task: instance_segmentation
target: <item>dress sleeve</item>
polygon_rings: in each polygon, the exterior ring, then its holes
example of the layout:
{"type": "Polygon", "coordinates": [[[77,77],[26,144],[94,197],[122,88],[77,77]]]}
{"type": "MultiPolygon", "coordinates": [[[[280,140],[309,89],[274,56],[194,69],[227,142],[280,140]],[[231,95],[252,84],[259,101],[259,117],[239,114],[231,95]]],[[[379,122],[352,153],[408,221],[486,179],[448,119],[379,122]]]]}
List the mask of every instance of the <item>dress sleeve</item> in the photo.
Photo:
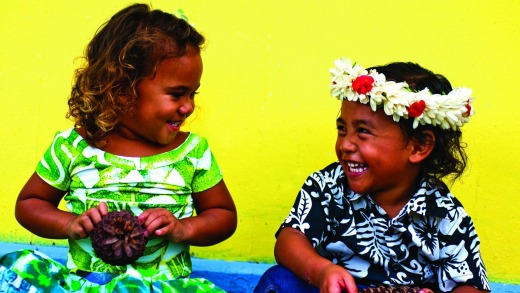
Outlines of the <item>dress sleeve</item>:
{"type": "Polygon", "coordinates": [[[442,261],[439,266],[437,272],[438,280],[441,291],[446,292],[451,292],[455,287],[463,285],[470,285],[481,290],[490,290],[489,282],[487,276],[484,264],[480,254],[480,241],[471,218],[466,213],[457,226],[450,229],[447,233],[443,233],[445,237],[443,237],[445,242],[440,252],[442,261]]]}
{"type": "Polygon", "coordinates": [[[36,172],[42,179],[50,185],[60,190],[64,191],[68,190],[71,182],[70,179],[69,167],[72,160],[72,156],[68,139],[71,133],[70,131],[56,133],[53,141],[48,149],[47,149],[42,158],[37,165],[36,172]]]}
{"type": "Polygon", "coordinates": [[[278,236],[282,228],[289,227],[297,229],[304,234],[311,242],[314,247],[320,244],[326,236],[326,231],[330,231],[330,226],[328,223],[327,207],[321,204],[329,201],[324,200],[325,189],[324,178],[320,172],[315,172],[307,178],[298,194],[294,204],[289,214],[281,225],[275,236],[278,236]]]}
{"type": "Polygon", "coordinates": [[[193,192],[200,192],[208,189],[214,186],[220,182],[223,178],[221,170],[215,158],[210,149],[206,139],[201,139],[197,148],[196,152],[193,154],[195,157],[190,158],[193,163],[195,169],[194,172],[194,177],[192,183],[192,188],[193,192]]]}

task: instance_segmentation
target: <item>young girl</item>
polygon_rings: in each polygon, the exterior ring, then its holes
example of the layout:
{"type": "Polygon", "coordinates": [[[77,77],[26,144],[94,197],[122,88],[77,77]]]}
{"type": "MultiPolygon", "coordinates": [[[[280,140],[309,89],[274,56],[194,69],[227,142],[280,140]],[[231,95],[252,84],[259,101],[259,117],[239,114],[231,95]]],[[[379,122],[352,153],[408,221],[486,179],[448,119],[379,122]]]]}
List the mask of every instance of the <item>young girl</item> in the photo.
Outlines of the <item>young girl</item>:
{"type": "Polygon", "coordinates": [[[355,292],[359,289],[384,285],[390,287],[408,286],[422,288],[422,292],[484,292],[490,290],[485,268],[480,255],[478,238],[472,221],[459,202],[440,179],[449,178],[456,179],[463,173],[467,160],[461,140],[461,128],[473,113],[471,91],[465,88],[453,89],[446,78],[412,63],[393,63],[366,70],[343,57],[335,62],[336,67],[331,70],[332,79],[331,94],[342,101],[341,112],[336,122],[338,135],[335,147],[338,161],[311,175],[305,182],[290,213],[276,234],[275,257],[279,265],[269,269],[260,280],[255,292],[355,292]]]}
{"type": "Polygon", "coordinates": [[[9,292],[40,290],[44,292],[109,292],[121,290],[141,290],[157,292],[217,292],[221,290],[209,281],[202,279],[189,279],[191,268],[189,245],[208,246],[224,241],[234,233],[237,223],[235,206],[206,140],[198,135],[180,130],[185,120],[194,110],[194,99],[199,87],[203,68],[200,53],[205,38],[183,19],[142,4],[135,4],[116,13],[96,34],[86,49],[86,66],[76,71],[76,81],[69,100],[69,116],[75,120],[75,127],[58,133],[34,173],[20,192],[16,205],[16,217],[20,224],[38,236],[55,239],[67,238],[70,245],[66,267],[39,253],[26,250],[4,255],[0,261],[0,288],[9,292]],[[93,250],[90,235],[102,218],[110,212],[127,210],[137,215],[148,241],[142,256],[128,265],[111,265],[103,261],[93,250]],[[68,212],[56,208],[63,197],[67,203],[68,212]]]}

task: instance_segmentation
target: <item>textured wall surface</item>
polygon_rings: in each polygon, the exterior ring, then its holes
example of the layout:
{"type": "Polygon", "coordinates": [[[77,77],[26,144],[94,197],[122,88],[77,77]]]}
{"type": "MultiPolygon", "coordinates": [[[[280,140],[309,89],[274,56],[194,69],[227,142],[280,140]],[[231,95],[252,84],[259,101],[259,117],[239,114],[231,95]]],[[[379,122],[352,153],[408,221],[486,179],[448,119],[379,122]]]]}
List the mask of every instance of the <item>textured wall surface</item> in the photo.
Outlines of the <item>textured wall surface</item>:
{"type": "MultiPolygon", "coordinates": [[[[186,128],[207,137],[224,173],[226,182],[235,199],[239,212],[239,228],[232,238],[214,247],[192,248],[197,258],[252,262],[273,262],[274,233],[288,212],[303,181],[309,174],[334,160],[335,119],[341,105],[328,94],[329,70],[336,58],[344,55],[366,67],[393,61],[413,61],[448,77],[454,86],[467,86],[474,90],[476,114],[464,129],[470,163],[469,171],[451,189],[473,217],[482,242],[482,253],[491,279],[496,282],[520,284],[520,243],[518,207],[519,177],[517,171],[520,161],[516,153],[520,148],[520,124],[514,107],[517,95],[515,88],[520,67],[519,1],[382,1],[242,1],[159,0],[151,2],[155,8],[171,11],[182,8],[194,24],[209,40],[203,55],[205,68],[196,112],[186,128]]],[[[131,2],[118,0],[112,1],[15,1],[0,3],[0,99],[3,108],[0,117],[0,175],[5,183],[0,185],[2,223],[0,241],[42,244],[65,243],[35,237],[18,225],[12,213],[16,196],[52,139],[53,132],[73,126],[64,117],[74,69],[80,66],[83,49],[98,27],[114,13],[131,2]]]]}

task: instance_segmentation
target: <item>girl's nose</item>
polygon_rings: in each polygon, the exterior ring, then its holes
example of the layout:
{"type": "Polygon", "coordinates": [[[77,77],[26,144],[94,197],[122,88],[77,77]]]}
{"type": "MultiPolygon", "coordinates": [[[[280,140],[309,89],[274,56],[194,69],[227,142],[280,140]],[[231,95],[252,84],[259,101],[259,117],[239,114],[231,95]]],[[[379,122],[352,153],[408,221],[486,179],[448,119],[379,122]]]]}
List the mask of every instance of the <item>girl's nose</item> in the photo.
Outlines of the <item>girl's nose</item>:
{"type": "Polygon", "coordinates": [[[194,100],[190,98],[184,98],[183,97],[181,106],[179,107],[179,111],[182,115],[189,116],[194,110],[194,100]]]}

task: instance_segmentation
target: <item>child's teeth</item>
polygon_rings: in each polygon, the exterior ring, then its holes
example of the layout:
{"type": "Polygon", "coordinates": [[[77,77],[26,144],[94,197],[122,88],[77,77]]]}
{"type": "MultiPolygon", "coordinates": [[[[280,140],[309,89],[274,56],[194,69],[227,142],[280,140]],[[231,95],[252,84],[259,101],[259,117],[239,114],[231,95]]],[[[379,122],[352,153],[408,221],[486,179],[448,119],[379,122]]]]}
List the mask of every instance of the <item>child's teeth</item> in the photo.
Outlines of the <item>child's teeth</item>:
{"type": "Polygon", "coordinates": [[[348,163],[348,165],[349,169],[353,172],[364,172],[362,171],[366,170],[366,166],[363,165],[365,164],[355,163],[348,163]]]}

